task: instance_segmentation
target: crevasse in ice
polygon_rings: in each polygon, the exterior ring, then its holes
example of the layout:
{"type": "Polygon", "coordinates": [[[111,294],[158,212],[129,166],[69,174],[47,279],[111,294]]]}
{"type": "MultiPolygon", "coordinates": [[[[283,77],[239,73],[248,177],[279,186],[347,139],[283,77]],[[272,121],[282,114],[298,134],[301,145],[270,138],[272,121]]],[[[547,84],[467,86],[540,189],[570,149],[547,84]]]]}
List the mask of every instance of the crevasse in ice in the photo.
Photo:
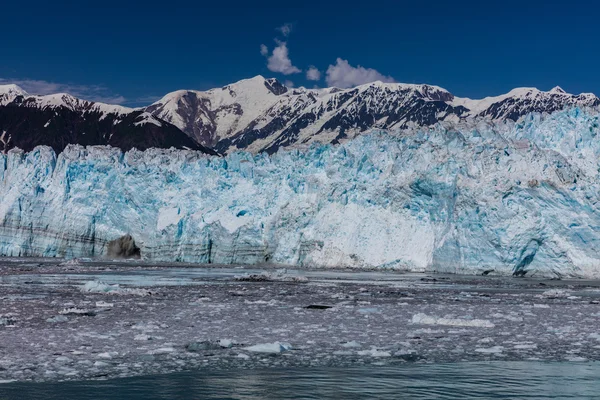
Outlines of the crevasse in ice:
{"type": "Polygon", "coordinates": [[[504,273],[526,270],[548,275],[600,276],[600,168],[599,114],[574,108],[547,116],[530,115],[521,123],[492,124],[483,122],[393,133],[376,131],[339,145],[314,145],[310,148],[281,151],[275,155],[235,153],[221,159],[189,151],[155,149],[123,153],[116,148],[70,146],[57,157],[49,147],[39,147],[27,154],[15,149],[0,157],[0,255],[81,257],[105,255],[107,242],[128,233],[134,236],[144,258],[154,260],[223,263],[271,263],[323,267],[391,267],[422,271],[475,272],[494,270],[504,273]]]}

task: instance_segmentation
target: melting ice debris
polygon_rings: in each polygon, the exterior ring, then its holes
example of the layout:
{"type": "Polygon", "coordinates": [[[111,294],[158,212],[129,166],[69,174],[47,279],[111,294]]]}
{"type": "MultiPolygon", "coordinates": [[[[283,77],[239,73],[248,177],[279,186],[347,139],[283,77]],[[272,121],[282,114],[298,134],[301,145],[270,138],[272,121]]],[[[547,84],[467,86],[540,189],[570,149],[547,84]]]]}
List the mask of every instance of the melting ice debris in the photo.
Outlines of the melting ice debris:
{"type": "Polygon", "coordinates": [[[342,346],[346,348],[357,348],[362,346],[357,342],[355,341],[350,341],[350,342],[343,343],[342,346]]]}
{"type": "Polygon", "coordinates": [[[514,345],[513,348],[519,350],[533,350],[537,348],[537,344],[517,344],[519,345],[514,345]]]}
{"type": "Polygon", "coordinates": [[[556,298],[566,298],[570,296],[570,292],[566,290],[562,289],[551,289],[542,293],[541,297],[551,298],[549,299],[556,298]]]}
{"type": "Polygon", "coordinates": [[[600,185],[600,118],[597,112],[572,109],[545,116],[531,115],[516,123],[445,124],[400,133],[375,131],[336,146],[315,144],[303,150],[285,150],[273,155],[234,153],[220,159],[189,151],[157,149],[123,152],[116,148],[69,146],[58,156],[49,147],[38,147],[27,154],[16,149],[0,155],[0,255],[76,257],[105,256],[108,242],[130,233],[141,249],[141,257],[152,260],[250,264],[269,262],[301,266],[340,267],[384,267],[428,271],[480,273],[492,269],[500,274],[534,270],[540,275],[600,276],[600,203],[596,201],[600,185]]]}
{"type": "Polygon", "coordinates": [[[186,350],[192,352],[196,352],[208,350],[218,350],[222,349],[222,347],[219,342],[205,341],[201,341],[199,342],[192,342],[187,344],[186,346],[186,350]]]}
{"type": "Polygon", "coordinates": [[[58,313],[61,315],[86,316],[95,316],[96,314],[94,311],[85,309],[81,309],[74,307],[70,308],[67,308],[63,309],[58,313]]]}
{"type": "Polygon", "coordinates": [[[61,266],[72,267],[78,267],[82,266],[82,264],[80,260],[76,258],[75,258],[68,260],[60,264],[61,266]]]}
{"type": "Polygon", "coordinates": [[[245,348],[245,350],[252,352],[276,354],[291,350],[293,348],[289,343],[276,342],[270,343],[258,344],[251,346],[245,348]]]}
{"type": "Polygon", "coordinates": [[[97,356],[95,357],[102,359],[112,359],[117,356],[118,356],[119,353],[117,352],[104,352],[97,354],[97,356]]]}
{"type": "Polygon", "coordinates": [[[16,324],[16,320],[14,316],[9,314],[7,315],[0,315],[0,326],[4,326],[11,327],[15,325],[16,324]]]}
{"type": "Polygon", "coordinates": [[[275,272],[264,272],[252,274],[248,273],[234,276],[234,279],[240,281],[258,282],[277,281],[306,282],[309,280],[305,276],[301,275],[292,275],[288,273],[287,269],[280,269],[275,272]]]}
{"type": "Polygon", "coordinates": [[[496,326],[489,320],[477,319],[469,319],[449,318],[443,317],[429,316],[423,313],[418,313],[413,316],[411,321],[413,324],[428,325],[441,325],[450,326],[473,327],[492,328],[496,326]]]}
{"type": "Polygon", "coordinates": [[[476,347],[475,352],[487,354],[501,354],[504,348],[503,346],[492,346],[494,347],[486,348],[477,348],[476,347]]]}
{"type": "Polygon", "coordinates": [[[218,342],[219,346],[223,348],[229,348],[233,346],[233,341],[229,339],[220,339],[218,342]]]}
{"type": "Polygon", "coordinates": [[[155,349],[149,352],[151,353],[148,354],[155,355],[162,355],[174,353],[176,350],[172,347],[164,347],[156,349],[155,349]]]}
{"type": "Polygon", "coordinates": [[[47,319],[46,322],[53,323],[57,323],[68,322],[69,318],[63,315],[58,315],[47,319]]]}
{"type": "Polygon", "coordinates": [[[80,288],[81,292],[88,293],[99,293],[121,295],[129,295],[146,296],[152,294],[152,292],[148,290],[135,288],[123,288],[116,284],[108,284],[103,282],[97,281],[88,281],[80,288]]]}
{"type": "Polygon", "coordinates": [[[371,349],[360,351],[357,352],[357,354],[362,356],[381,357],[391,357],[391,353],[387,351],[381,350],[376,349],[378,348],[372,347],[371,349]]]}

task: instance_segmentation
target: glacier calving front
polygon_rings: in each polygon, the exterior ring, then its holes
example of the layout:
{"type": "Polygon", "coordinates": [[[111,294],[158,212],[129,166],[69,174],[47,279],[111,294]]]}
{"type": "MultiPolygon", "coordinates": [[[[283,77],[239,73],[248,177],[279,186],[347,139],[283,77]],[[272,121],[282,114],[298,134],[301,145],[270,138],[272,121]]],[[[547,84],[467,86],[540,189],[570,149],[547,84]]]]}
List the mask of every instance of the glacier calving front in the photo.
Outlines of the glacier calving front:
{"type": "Polygon", "coordinates": [[[373,132],[337,146],[316,144],[308,148],[282,151],[274,155],[234,153],[224,158],[210,157],[191,151],[159,150],[121,152],[116,148],[70,146],[58,156],[48,147],[39,147],[28,154],[15,149],[0,157],[0,254],[11,256],[47,256],[76,257],[105,255],[107,242],[128,233],[134,236],[144,258],[154,260],[223,263],[253,263],[268,262],[304,266],[335,267],[386,267],[457,272],[534,270],[549,275],[600,276],[600,119],[597,113],[572,109],[547,116],[531,115],[519,124],[440,125],[411,132],[373,132]]]}

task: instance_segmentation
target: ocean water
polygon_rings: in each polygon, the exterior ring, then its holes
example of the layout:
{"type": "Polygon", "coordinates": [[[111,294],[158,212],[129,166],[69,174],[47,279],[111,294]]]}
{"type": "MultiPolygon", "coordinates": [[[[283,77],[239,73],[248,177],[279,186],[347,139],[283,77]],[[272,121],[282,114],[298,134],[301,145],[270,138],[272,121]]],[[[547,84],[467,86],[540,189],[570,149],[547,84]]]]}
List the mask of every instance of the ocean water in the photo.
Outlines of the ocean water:
{"type": "Polygon", "coordinates": [[[237,370],[213,372],[193,371],[163,375],[104,380],[36,383],[17,382],[0,384],[0,400],[48,400],[91,399],[133,400],[226,399],[260,400],[277,399],[448,399],[591,399],[600,398],[600,363],[576,363],[560,362],[548,363],[531,361],[521,362],[453,363],[443,364],[405,364],[393,367],[372,365],[352,368],[282,369],[237,370]]]}

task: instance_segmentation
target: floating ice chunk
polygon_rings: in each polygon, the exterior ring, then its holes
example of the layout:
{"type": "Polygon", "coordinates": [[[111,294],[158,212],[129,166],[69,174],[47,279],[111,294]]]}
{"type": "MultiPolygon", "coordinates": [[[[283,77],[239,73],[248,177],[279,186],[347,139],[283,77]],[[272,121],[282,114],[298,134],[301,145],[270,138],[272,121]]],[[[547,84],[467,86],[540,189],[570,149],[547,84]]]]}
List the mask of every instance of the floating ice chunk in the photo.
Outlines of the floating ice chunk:
{"type": "Polygon", "coordinates": [[[254,274],[247,274],[249,273],[234,276],[234,279],[238,281],[259,282],[277,281],[290,282],[308,282],[308,277],[301,275],[295,275],[289,274],[286,269],[280,269],[273,273],[264,271],[260,273],[254,274]]]}
{"type": "Polygon", "coordinates": [[[95,367],[100,367],[100,368],[104,367],[108,367],[110,364],[107,363],[102,361],[98,361],[94,362],[94,364],[95,367]]]}
{"type": "Polygon", "coordinates": [[[114,303],[108,303],[103,301],[99,301],[95,303],[97,308],[112,308],[114,305],[114,303]]]}
{"type": "Polygon", "coordinates": [[[114,284],[116,285],[110,285],[103,282],[95,281],[87,281],[81,289],[81,292],[96,293],[106,293],[118,291],[120,285],[114,284]]]}
{"type": "Polygon", "coordinates": [[[546,304],[533,304],[534,308],[541,308],[545,309],[550,308],[550,306],[546,304]]]}
{"type": "Polygon", "coordinates": [[[463,327],[477,327],[492,328],[496,326],[492,322],[488,320],[474,319],[465,319],[449,318],[430,316],[420,313],[413,316],[411,321],[413,324],[432,325],[460,326],[463,327]]]}
{"type": "Polygon", "coordinates": [[[97,354],[97,358],[104,359],[111,359],[114,357],[118,356],[118,352],[105,352],[97,354]]]}
{"type": "Polygon", "coordinates": [[[236,356],[239,358],[246,360],[250,358],[247,354],[240,353],[236,356]]]}
{"type": "Polygon", "coordinates": [[[504,348],[503,346],[492,346],[494,347],[486,348],[477,348],[476,347],[475,352],[487,354],[501,354],[504,348]]]}
{"type": "Polygon", "coordinates": [[[57,323],[66,322],[69,320],[66,316],[62,315],[58,315],[47,319],[46,322],[53,323],[57,323]]]}
{"type": "Polygon", "coordinates": [[[85,316],[94,316],[97,314],[93,311],[85,309],[81,309],[74,307],[70,308],[66,308],[60,311],[59,312],[60,315],[66,315],[85,316]]]}
{"type": "Polygon", "coordinates": [[[357,354],[362,356],[381,357],[391,357],[391,353],[387,351],[379,350],[377,348],[373,347],[372,348],[368,350],[358,351],[357,354]]]}
{"type": "Polygon", "coordinates": [[[594,340],[600,341],[600,334],[596,333],[591,333],[588,337],[591,339],[596,339],[594,340]]]}
{"type": "Polygon", "coordinates": [[[229,339],[220,339],[218,342],[219,345],[224,348],[229,348],[233,346],[233,341],[229,339]]]}
{"type": "Polygon", "coordinates": [[[103,282],[97,281],[88,281],[80,288],[81,292],[86,293],[102,293],[106,294],[127,295],[131,295],[146,296],[152,294],[152,292],[148,290],[143,289],[123,288],[117,284],[111,285],[103,282]]]}
{"type": "Polygon", "coordinates": [[[169,354],[175,352],[175,349],[172,347],[165,347],[161,348],[155,349],[150,352],[150,354],[154,355],[158,355],[169,354]]]}
{"type": "Polygon", "coordinates": [[[379,313],[379,309],[374,307],[369,307],[371,308],[361,308],[357,310],[359,312],[357,313],[366,314],[379,313]]]}
{"type": "Polygon", "coordinates": [[[291,350],[292,346],[288,343],[276,342],[272,343],[259,344],[244,348],[245,350],[253,352],[264,353],[269,353],[273,354],[280,353],[291,350]]]}
{"type": "Polygon", "coordinates": [[[16,319],[11,315],[7,315],[1,316],[0,314],[0,326],[6,326],[11,327],[15,325],[16,321],[16,319]]]}
{"type": "Polygon", "coordinates": [[[494,313],[496,314],[492,314],[491,317],[499,319],[504,319],[515,322],[521,322],[523,321],[523,317],[516,315],[505,314],[499,313],[494,313]]]}
{"type": "Polygon", "coordinates": [[[542,293],[543,298],[544,297],[551,298],[566,298],[570,296],[570,292],[566,290],[562,289],[551,289],[542,293]]]}
{"type": "Polygon", "coordinates": [[[186,350],[191,352],[195,352],[207,350],[218,350],[222,348],[219,343],[214,342],[210,341],[202,341],[200,342],[192,342],[187,344],[186,346],[186,350]]]}
{"type": "Polygon", "coordinates": [[[82,266],[81,260],[77,258],[73,258],[73,259],[68,260],[60,264],[61,266],[70,267],[78,267],[82,266]]]}
{"type": "Polygon", "coordinates": [[[424,328],[422,329],[418,329],[413,333],[420,334],[436,334],[445,333],[445,330],[443,329],[438,329],[424,328]]]}
{"type": "Polygon", "coordinates": [[[351,341],[342,344],[342,347],[349,348],[353,348],[362,347],[360,346],[362,345],[355,341],[351,341]]]}
{"type": "Polygon", "coordinates": [[[535,344],[519,344],[514,346],[512,346],[516,349],[527,350],[532,349],[536,349],[537,347],[537,345],[535,344]]]}
{"type": "Polygon", "coordinates": [[[134,340],[137,341],[145,341],[152,340],[152,337],[148,335],[144,334],[137,334],[139,335],[135,335],[134,340]]]}
{"type": "Polygon", "coordinates": [[[238,281],[258,282],[271,281],[271,275],[267,273],[254,274],[250,274],[246,273],[245,274],[239,275],[234,276],[234,279],[238,281]]]}
{"type": "Polygon", "coordinates": [[[278,302],[279,301],[273,299],[269,301],[261,300],[252,301],[248,300],[246,300],[245,299],[244,304],[254,305],[252,304],[265,305],[273,306],[277,304],[278,302]]]}

